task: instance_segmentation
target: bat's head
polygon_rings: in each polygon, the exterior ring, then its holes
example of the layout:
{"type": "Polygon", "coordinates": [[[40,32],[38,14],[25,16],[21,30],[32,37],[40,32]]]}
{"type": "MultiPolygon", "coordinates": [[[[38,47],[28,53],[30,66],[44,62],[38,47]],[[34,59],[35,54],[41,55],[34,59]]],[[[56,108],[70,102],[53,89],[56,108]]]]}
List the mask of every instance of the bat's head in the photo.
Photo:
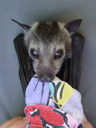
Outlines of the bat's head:
{"type": "Polygon", "coordinates": [[[76,31],[79,27],[81,23],[81,21],[83,20],[80,19],[72,21],[67,24],[66,24],[59,22],[37,22],[33,24],[30,26],[22,24],[14,20],[12,21],[14,21],[24,28],[25,32],[26,30],[25,37],[25,43],[27,47],[28,51],[29,54],[32,60],[33,67],[35,72],[38,76],[38,78],[42,81],[49,81],[53,80],[56,75],[59,71],[63,62],[66,57],[70,57],[72,55],[71,48],[71,34],[76,31]]]}

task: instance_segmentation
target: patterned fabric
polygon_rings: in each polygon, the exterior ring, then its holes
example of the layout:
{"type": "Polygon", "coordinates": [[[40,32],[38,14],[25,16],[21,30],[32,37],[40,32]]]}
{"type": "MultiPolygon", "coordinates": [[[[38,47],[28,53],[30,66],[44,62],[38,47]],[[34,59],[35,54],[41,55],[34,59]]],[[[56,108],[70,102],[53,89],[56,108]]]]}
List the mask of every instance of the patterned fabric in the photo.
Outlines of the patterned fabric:
{"type": "Polygon", "coordinates": [[[49,83],[49,88],[50,88],[54,103],[59,107],[57,108],[61,108],[64,104],[65,102],[69,100],[69,99],[74,93],[74,91],[72,87],[67,83],[63,81],[62,81],[56,77],[55,77],[54,81],[49,83]]]}
{"type": "Polygon", "coordinates": [[[44,128],[77,128],[78,126],[78,122],[70,115],[69,114],[58,109],[56,109],[52,107],[44,105],[30,105],[25,107],[25,112],[27,115],[28,122],[29,122],[27,126],[29,128],[41,128],[39,127],[44,128]]]}
{"type": "Polygon", "coordinates": [[[31,105],[36,104],[41,105],[45,105],[49,106],[54,107],[54,109],[56,108],[60,111],[65,112],[69,114],[75,119],[77,120],[78,124],[78,125],[82,123],[83,117],[83,110],[81,102],[81,96],[79,92],[71,87],[68,83],[65,82],[60,80],[60,79],[56,77],[52,82],[43,82],[39,81],[39,80],[36,75],[31,79],[32,80],[28,83],[30,84],[27,86],[25,97],[26,105],[31,105]]]}

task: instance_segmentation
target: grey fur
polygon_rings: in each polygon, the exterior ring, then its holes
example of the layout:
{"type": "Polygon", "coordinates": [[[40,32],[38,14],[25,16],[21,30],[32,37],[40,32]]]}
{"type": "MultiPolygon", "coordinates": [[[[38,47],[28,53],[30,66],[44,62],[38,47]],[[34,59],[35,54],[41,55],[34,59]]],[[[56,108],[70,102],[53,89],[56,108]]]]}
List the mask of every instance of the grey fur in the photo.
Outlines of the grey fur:
{"type": "Polygon", "coordinates": [[[55,79],[54,78],[60,69],[61,66],[65,56],[71,55],[71,35],[64,27],[63,25],[63,28],[61,24],[57,22],[39,22],[41,23],[36,23],[32,25],[32,27],[29,31],[29,32],[25,34],[25,42],[28,49],[29,55],[32,57],[30,53],[30,49],[35,49],[39,54],[39,59],[36,59],[32,58],[34,62],[33,64],[34,70],[35,72],[42,81],[49,81],[53,79],[55,79]],[[60,49],[62,49],[64,53],[62,57],[60,59],[56,60],[54,58],[54,54],[60,49]]]}
{"type": "Polygon", "coordinates": [[[26,31],[24,39],[25,39],[25,43],[28,50],[30,56],[33,61],[33,67],[35,72],[38,76],[41,81],[49,81],[53,80],[57,73],[58,73],[65,58],[66,57],[71,57],[72,53],[71,44],[72,46],[71,38],[71,34],[77,30],[80,25],[82,21],[81,19],[77,19],[77,20],[72,21],[67,24],[66,24],[59,22],[36,22],[30,26],[24,24],[19,23],[18,21],[14,20],[13,21],[18,24],[25,29],[26,27],[27,26],[27,30],[29,31],[26,31]],[[57,51],[59,51],[62,50],[63,52],[62,56],[60,58],[56,59],[54,57],[57,51]],[[34,49],[38,54],[38,58],[34,58],[31,53],[31,49],[34,49]]]}

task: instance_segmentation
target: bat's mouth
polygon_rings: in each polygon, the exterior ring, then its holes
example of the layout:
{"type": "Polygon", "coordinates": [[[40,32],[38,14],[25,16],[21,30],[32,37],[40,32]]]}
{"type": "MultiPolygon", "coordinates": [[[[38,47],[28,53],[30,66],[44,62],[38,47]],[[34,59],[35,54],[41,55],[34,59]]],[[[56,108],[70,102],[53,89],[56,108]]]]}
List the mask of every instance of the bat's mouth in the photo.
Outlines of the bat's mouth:
{"type": "Polygon", "coordinates": [[[53,79],[47,78],[42,78],[44,77],[40,78],[39,78],[41,82],[49,82],[53,81],[54,77],[53,79]]]}
{"type": "Polygon", "coordinates": [[[53,67],[49,66],[39,65],[38,69],[37,67],[37,72],[36,73],[38,77],[40,80],[40,81],[44,82],[48,82],[53,81],[54,77],[55,79],[56,73],[56,69],[53,67]]]}
{"type": "Polygon", "coordinates": [[[50,82],[54,80],[55,76],[56,75],[47,76],[49,75],[43,75],[37,74],[38,77],[41,82],[50,82]]]}

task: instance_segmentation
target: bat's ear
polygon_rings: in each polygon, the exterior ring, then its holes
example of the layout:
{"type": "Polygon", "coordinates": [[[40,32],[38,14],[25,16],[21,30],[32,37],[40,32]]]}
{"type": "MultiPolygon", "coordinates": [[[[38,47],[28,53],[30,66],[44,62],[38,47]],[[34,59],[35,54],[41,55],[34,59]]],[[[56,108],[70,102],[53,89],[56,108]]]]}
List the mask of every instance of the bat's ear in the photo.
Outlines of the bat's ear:
{"type": "Polygon", "coordinates": [[[82,19],[78,19],[74,20],[66,24],[64,27],[65,28],[70,32],[76,32],[80,25],[82,21],[82,19]]]}
{"type": "Polygon", "coordinates": [[[13,19],[11,19],[12,21],[16,23],[24,29],[26,33],[31,27],[31,26],[26,25],[19,22],[13,19]]]}

